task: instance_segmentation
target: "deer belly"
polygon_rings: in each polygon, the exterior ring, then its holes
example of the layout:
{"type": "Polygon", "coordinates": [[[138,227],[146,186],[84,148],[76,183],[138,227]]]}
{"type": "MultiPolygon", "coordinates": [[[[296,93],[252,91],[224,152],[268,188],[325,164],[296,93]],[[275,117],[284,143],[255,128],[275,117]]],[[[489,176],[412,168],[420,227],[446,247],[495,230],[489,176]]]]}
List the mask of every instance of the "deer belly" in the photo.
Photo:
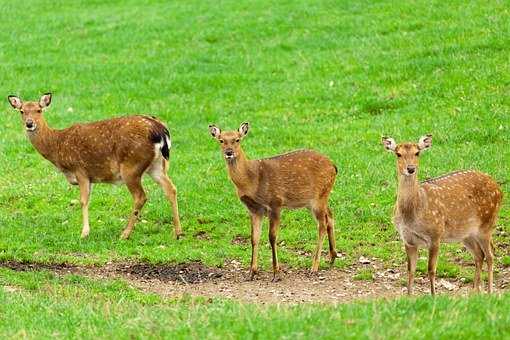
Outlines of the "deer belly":
{"type": "Polygon", "coordinates": [[[110,176],[106,176],[98,177],[91,178],[91,182],[98,183],[106,183],[118,185],[124,184],[124,182],[120,174],[111,174],[110,176]]]}
{"type": "Polygon", "coordinates": [[[445,234],[443,238],[444,242],[459,242],[463,240],[472,236],[477,236],[479,233],[481,222],[477,217],[472,217],[464,221],[458,221],[455,223],[447,223],[445,234]]]}
{"type": "Polygon", "coordinates": [[[73,185],[78,185],[78,182],[76,177],[73,173],[68,171],[62,170],[62,172],[66,178],[69,183],[73,185]]]}

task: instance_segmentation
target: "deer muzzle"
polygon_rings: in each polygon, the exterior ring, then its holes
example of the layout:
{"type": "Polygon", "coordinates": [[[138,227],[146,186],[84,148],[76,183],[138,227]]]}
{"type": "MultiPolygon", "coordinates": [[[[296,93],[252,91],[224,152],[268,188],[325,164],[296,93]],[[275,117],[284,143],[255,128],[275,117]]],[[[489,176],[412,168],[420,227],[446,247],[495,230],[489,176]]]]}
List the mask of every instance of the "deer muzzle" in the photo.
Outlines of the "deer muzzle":
{"type": "Polygon", "coordinates": [[[224,155],[227,160],[229,160],[233,159],[235,155],[233,149],[229,149],[231,148],[224,150],[224,155]]]}
{"type": "Polygon", "coordinates": [[[407,165],[406,170],[406,175],[413,175],[416,171],[416,166],[414,165],[407,165]]]}
{"type": "Polygon", "coordinates": [[[26,130],[31,132],[35,130],[36,128],[36,123],[31,119],[27,119],[25,122],[25,124],[26,130]]]}

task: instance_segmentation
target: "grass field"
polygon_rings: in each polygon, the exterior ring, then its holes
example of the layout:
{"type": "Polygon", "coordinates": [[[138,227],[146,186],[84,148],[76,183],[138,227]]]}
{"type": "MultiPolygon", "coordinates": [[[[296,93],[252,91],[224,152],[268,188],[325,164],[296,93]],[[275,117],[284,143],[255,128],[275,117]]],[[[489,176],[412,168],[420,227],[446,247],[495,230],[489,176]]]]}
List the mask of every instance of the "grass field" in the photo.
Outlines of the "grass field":
{"type": "MultiPolygon", "coordinates": [[[[249,237],[249,220],[227,176],[217,143],[208,135],[207,126],[212,122],[225,129],[236,129],[242,121],[249,121],[252,129],[242,145],[250,158],[264,157],[299,148],[314,148],[328,155],[340,169],[331,201],[337,227],[337,249],[345,255],[335,266],[350,267],[360,256],[375,257],[391,268],[404,262],[404,252],[390,219],[396,190],[395,161],[380,145],[380,135],[392,135],[397,141],[414,140],[426,133],[434,134],[433,148],[422,157],[420,175],[422,179],[458,169],[478,169],[493,175],[508,196],[510,153],[509,97],[510,83],[510,7],[506,2],[378,1],[255,1],[251,2],[153,1],[2,1],[5,10],[0,23],[0,95],[16,94],[33,101],[46,91],[54,92],[52,105],[44,116],[55,129],[128,113],[152,113],[168,123],[173,139],[170,174],[178,189],[181,218],[186,237],[176,241],[172,235],[170,208],[159,188],[148,179],[149,201],[129,242],[118,239],[132,205],[126,187],[95,185],[90,208],[91,232],[87,240],[80,240],[81,220],[77,188],[69,186],[62,175],[38,155],[25,137],[19,116],[4,99],[0,125],[0,260],[103,265],[109,261],[140,261],[156,263],[175,263],[198,260],[208,265],[222,266],[227,258],[249,265],[250,246],[231,242],[237,236],[249,237]]],[[[422,336],[426,334],[446,336],[458,330],[473,338],[485,330],[495,337],[506,331],[509,297],[474,297],[467,300],[446,298],[370,302],[339,306],[262,307],[227,301],[168,301],[129,289],[120,282],[93,282],[79,277],[55,278],[43,273],[21,274],[4,269],[1,273],[2,285],[20,287],[11,293],[1,291],[1,335],[50,336],[52,327],[62,336],[74,336],[152,334],[161,337],[178,335],[230,337],[275,335],[299,336],[344,334],[351,337],[422,336]],[[72,335],[69,325],[86,320],[86,331],[72,335]],[[417,325],[407,329],[409,314],[417,325]],[[238,316],[246,323],[232,323],[238,316]]],[[[284,212],[280,237],[280,261],[288,267],[310,267],[311,257],[296,255],[296,251],[312,252],[318,231],[307,211],[284,212]]],[[[473,266],[459,266],[455,260],[470,261],[472,257],[455,244],[441,247],[438,275],[450,277],[472,277],[473,266]]],[[[497,267],[510,265],[510,208],[505,200],[496,232],[497,267]]],[[[266,235],[259,260],[264,269],[270,267],[270,252],[266,235]]],[[[419,270],[425,271],[425,262],[420,259],[419,270]]]]}

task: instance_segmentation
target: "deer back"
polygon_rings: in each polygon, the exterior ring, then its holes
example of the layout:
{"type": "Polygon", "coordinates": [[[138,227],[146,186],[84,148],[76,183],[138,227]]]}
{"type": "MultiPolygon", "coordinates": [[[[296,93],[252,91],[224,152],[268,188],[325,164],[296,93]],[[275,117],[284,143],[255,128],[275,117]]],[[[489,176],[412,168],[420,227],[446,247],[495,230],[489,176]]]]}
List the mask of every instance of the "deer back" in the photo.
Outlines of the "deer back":
{"type": "Polygon", "coordinates": [[[427,199],[427,208],[432,214],[436,220],[440,219],[444,221],[448,233],[453,234],[467,228],[475,229],[486,226],[492,228],[500,207],[502,199],[502,193],[497,183],[489,176],[480,172],[474,171],[460,171],[426,181],[421,184],[421,188],[425,191],[427,199]]]}
{"type": "Polygon", "coordinates": [[[151,163],[156,155],[155,145],[168,136],[168,132],[163,124],[153,118],[142,116],[126,116],[85,124],[76,124],[66,129],[55,131],[56,137],[56,142],[46,144],[44,140],[35,142],[37,149],[60,169],[65,172],[80,172],[95,181],[115,181],[119,180],[120,165],[135,166],[145,170],[151,163]]]}
{"type": "Polygon", "coordinates": [[[299,206],[312,199],[321,198],[329,194],[334,184],[337,170],[333,163],[325,156],[317,152],[310,150],[299,150],[294,152],[256,161],[260,163],[258,192],[258,196],[266,200],[270,200],[277,197],[283,200],[283,205],[287,204],[291,206],[295,205],[299,206]]]}

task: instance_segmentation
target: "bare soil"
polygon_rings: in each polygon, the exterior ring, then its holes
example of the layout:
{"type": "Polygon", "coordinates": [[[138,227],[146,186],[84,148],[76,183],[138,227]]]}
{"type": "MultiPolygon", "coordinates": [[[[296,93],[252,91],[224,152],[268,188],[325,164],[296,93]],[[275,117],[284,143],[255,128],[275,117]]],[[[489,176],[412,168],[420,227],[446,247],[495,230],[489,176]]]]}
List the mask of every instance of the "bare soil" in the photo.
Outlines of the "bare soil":
{"type": "MultiPolygon", "coordinates": [[[[47,264],[10,261],[0,262],[0,266],[19,271],[50,270],[60,276],[71,273],[96,278],[121,278],[128,281],[132,286],[144,291],[158,294],[166,297],[177,298],[186,295],[214,298],[228,298],[250,303],[267,304],[283,303],[287,304],[308,303],[343,303],[355,300],[365,300],[375,298],[392,298],[404,295],[406,291],[402,284],[407,276],[404,268],[385,269],[383,265],[374,259],[370,263],[358,264],[347,269],[320,270],[316,275],[304,269],[283,270],[281,282],[272,282],[272,273],[262,271],[253,282],[248,280],[248,272],[236,260],[226,262],[224,268],[208,267],[199,262],[195,262],[173,265],[157,265],[142,263],[110,263],[101,267],[78,266],[67,264],[47,264]],[[373,272],[373,280],[357,280],[356,275],[362,268],[373,272]]],[[[471,293],[471,283],[465,283],[460,280],[439,278],[437,282],[439,294],[466,295],[471,293]]],[[[502,267],[496,277],[496,293],[510,290],[510,267],[502,267]]],[[[415,295],[429,294],[429,279],[418,277],[415,282],[415,295]]]]}

